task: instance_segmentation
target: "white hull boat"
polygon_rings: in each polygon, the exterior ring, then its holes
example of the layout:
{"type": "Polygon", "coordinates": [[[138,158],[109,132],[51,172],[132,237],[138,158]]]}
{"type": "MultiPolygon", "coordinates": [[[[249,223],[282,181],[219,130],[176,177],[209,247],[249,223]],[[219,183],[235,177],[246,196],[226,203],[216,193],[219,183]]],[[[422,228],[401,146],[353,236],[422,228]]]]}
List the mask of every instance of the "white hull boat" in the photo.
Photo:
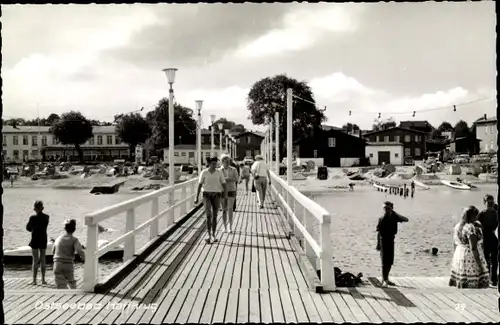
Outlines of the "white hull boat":
{"type": "MultiPolygon", "coordinates": [[[[4,264],[30,264],[32,261],[32,251],[31,247],[27,246],[22,246],[15,249],[8,249],[4,250],[4,264]]],[[[122,259],[124,250],[123,245],[119,245],[114,247],[99,258],[105,260],[122,259]]],[[[53,239],[47,243],[46,255],[48,264],[53,262],[53,254],[52,250],[54,242],[53,239]]],[[[98,248],[104,247],[110,242],[106,240],[98,240],[98,248]]],[[[74,257],[77,262],[82,262],[78,255],[74,257]]]]}
{"type": "Polygon", "coordinates": [[[441,180],[441,183],[452,188],[460,190],[470,190],[471,188],[471,187],[465,184],[459,182],[453,181],[451,181],[441,180]]]}
{"type": "Polygon", "coordinates": [[[426,190],[430,189],[431,188],[422,182],[417,180],[413,180],[414,184],[417,186],[426,190]]]}

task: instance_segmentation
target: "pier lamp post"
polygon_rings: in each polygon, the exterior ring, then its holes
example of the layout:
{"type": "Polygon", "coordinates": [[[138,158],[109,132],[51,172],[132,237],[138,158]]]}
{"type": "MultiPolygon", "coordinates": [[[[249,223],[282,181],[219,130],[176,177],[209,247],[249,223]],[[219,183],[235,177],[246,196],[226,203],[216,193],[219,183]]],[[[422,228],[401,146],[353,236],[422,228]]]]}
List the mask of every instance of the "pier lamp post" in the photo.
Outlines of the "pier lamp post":
{"type": "Polygon", "coordinates": [[[275,144],[276,142],[275,148],[276,154],[275,152],[276,158],[276,171],[277,175],[279,175],[280,159],[280,149],[281,147],[279,141],[279,123],[280,119],[279,116],[279,112],[276,112],[275,115],[275,144]]]}
{"type": "Polygon", "coordinates": [[[214,134],[214,125],[216,117],[213,113],[211,116],[210,114],[211,122],[211,157],[214,157],[215,153],[215,149],[214,134]]]}
{"type": "Polygon", "coordinates": [[[224,131],[225,135],[225,140],[226,138],[225,145],[225,152],[231,155],[232,158],[232,156],[229,150],[229,129],[225,129],[224,131]]]}
{"type": "Polygon", "coordinates": [[[293,133],[293,90],[288,87],[286,96],[287,108],[287,124],[286,122],[287,138],[286,142],[287,148],[287,183],[290,187],[292,184],[292,159],[293,149],[292,145],[293,133]]]}
{"type": "MultiPolygon", "coordinates": [[[[169,134],[169,184],[172,188],[175,184],[175,173],[174,150],[174,142],[175,138],[174,129],[174,93],[173,86],[175,79],[177,68],[168,68],[163,70],[166,75],[169,86],[169,95],[168,116],[169,122],[168,126],[169,134]]],[[[168,216],[169,220],[169,224],[173,224],[174,218],[174,209],[172,209],[168,216]]],[[[174,193],[172,190],[169,196],[169,203],[172,204],[174,203],[174,193]]]]}
{"type": "Polygon", "coordinates": [[[219,151],[220,151],[219,156],[222,155],[223,151],[223,130],[224,124],[222,123],[218,123],[219,135],[220,140],[219,151]]]}
{"type": "Polygon", "coordinates": [[[201,100],[196,100],[195,102],[195,106],[198,113],[197,138],[197,151],[196,155],[197,159],[198,175],[201,173],[202,165],[203,165],[201,151],[201,125],[202,123],[201,112],[203,101],[201,100]]]}

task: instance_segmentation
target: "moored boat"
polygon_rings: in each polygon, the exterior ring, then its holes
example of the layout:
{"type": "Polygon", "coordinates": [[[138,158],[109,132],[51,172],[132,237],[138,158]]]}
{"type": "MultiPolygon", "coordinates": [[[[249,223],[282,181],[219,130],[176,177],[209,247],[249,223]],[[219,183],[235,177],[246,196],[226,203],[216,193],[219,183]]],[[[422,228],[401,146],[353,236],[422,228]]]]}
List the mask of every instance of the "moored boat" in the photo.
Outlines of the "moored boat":
{"type": "Polygon", "coordinates": [[[414,184],[417,186],[426,190],[430,189],[431,188],[422,182],[417,180],[413,180],[414,184]]]}
{"type": "Polygon", "coordinates": [[[452,188],[462,190],[470,190],[471,188],[471,187],[463,183],[458,182],[454,181],[441,180],[441,183],[452,188]]]}

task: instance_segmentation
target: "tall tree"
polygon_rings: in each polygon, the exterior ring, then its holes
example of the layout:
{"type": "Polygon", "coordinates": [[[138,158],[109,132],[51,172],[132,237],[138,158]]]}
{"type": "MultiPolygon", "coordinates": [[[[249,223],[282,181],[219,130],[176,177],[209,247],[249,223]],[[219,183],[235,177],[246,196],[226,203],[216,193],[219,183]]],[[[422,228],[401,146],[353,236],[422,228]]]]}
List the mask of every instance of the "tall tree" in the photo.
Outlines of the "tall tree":
{"type": "MultiPolygon", "coordinates": [[[[159,101],[159,102],[155,110],[147,113],[146,118],[152,130],[152,134],[151,138],[155,148],[160,149],[168,147],[169,142],[168,139],[168,126],[169,122],[168,115],[168,99],[164,98],[159,101]]],[[[174,131],[175,137],[174,142],[175,144],[186,143],[196,143],[196,129],[197,127],[195,119],[193,117],[193,111],[177,103],[174,103],[174,131]]]]}
{"type": "Polygon", "coordinates": [[[439,125],[438,129],[440,132],[444,132],[453,131],[453,126],[448,122],[444,121],[439,125]]]}
{"type": "Polygon", "coordinates": [[[236,124],[235,122],[228,120],[224,117],[222,117],[215,121],[214,126],[214,130],[215,132],[219,132],[219,128],[218,124],[221,123],[223,124],[223,129],[229,129],[231,133],[232,132],[236,132],[241,133],[246,131],[245,127],[241,124],[236,124]]]}
{"type": "Polygon", "coordinates": [[[385,119],[376,119],[375,118],[374,123],[372,126],[373,131],[377,131],[384,130],[395,127],[397,125],[393,117],[390,117],[390,118],[383,120],[385,119]]]}
{"type": "Polygon", "coordinates": [[[129,114],[121,115],[118,119],[114,119],[118,121],[115,127],[116,132],[121,141],[129,145],[130,149],[131,156],[135,156],[135,149],[138,144],[144,144],[151,135],[151,128],[148,122],[138,113],[131,113],[129,114]]]}
{"type": "Polygon", "coordinates": [[[287,76],[284,74],[264,78],[254,83],[249,92],[247,100],[247,107],[250,112],[249,118],[254,124],[259,125],[265,124],[268,120],[274,120],[276,111],[280,113],[280,122],[279,120],[281,150],[282,156],[285,151],[286,145],[285,141],[286,137],[286,119],[287,113],[286,92],[288,88],[292,89],[294,94],[293,105],[293,139],[295,140],[313,135],[315,132],[319,132],[321,128],[321,123],[326,120],[323,111],[317,108],[311,88],[306,83],[287,76]]]}
{"type": "Polygon", "coordinates": [[[470,129],[466,121],[461,120],[457,122],[454,128],[455,134],[455,138],[467,137],[471,134],[470,129]]]}
{"type": "Polygon", "coordinates": [[[347,123],[343,125],[342,128],[344,130],[348,133],[351,133],[353,131],[359,131],[360,129],[360,128],[357,124],[347,123]]]}
{"type": "Polygon", "coordinates": [[[80,159],[80,163],[84,161],[83,151],[80,146],[90,139],[93,135],[91,122],[79,112],[71,111],[70,112],[62,114],[61,119],[52,125],[49,131],[52,134],[63,144],[68,145],[74,145],[80,159]]]}
{"type": "Polygon", "coordinates": [[[53,113],[49,115],[46,120],[46,125],[49,126],[50,126],[55,122],[59,120],[60,120],[60,116],[57,114],[53,113]]]}

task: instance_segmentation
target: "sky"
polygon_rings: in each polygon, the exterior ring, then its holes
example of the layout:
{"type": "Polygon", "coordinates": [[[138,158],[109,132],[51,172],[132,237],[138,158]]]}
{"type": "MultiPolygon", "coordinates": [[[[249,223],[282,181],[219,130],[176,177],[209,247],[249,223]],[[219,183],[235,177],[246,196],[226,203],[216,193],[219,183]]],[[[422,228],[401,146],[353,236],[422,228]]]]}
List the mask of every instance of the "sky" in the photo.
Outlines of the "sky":
{"type": "Polygon", "coordinates": [[[327,125],[341,126],[350,121],[368,130],[381,112],[382,119],[392,117],[398,120],[427,120],[436,126],[445,120],[453,124],[462,118],[470,123],[483,115],[496,115],[496,23],[494,2],[448,2],[344,4],[325,3],[313,4],[283,4],[103,5],[20,5],[2,6],[3,61],[2,65],[4,118],[15,117],[32,118],[76,109],[91,118],[111,121],[115,114],[132,112],[144,106],[144,112],[152,110],[160,98],[168,96],[168,84],[162,69],[173,67],[178,69],[174,86],[176,101],[194,110],[194,100],[203,100],[203,125],[208,126],[211,114],[241,123],[251,129],[260,129],[252,125],[246,103],[248,92],[253,83],[263,78],[283,73],[311,85],[318,108],[326,108],[327,125]],[[444,106],[443,110],[423,111],[444,106]],[[460,104],[482,100],[472,104],[460,104]]]}

